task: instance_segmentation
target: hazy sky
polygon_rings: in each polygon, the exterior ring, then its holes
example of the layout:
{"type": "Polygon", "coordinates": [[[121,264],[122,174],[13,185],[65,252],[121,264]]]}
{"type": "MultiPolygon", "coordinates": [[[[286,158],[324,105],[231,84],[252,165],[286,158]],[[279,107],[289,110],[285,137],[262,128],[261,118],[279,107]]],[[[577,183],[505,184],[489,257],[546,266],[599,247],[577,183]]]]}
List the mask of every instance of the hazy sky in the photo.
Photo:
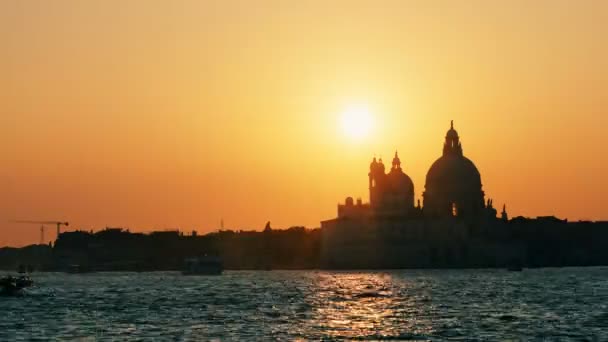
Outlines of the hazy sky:
{"type": "Polygon", "coordinates": [[[269,219],[276,228],[302,224],[311,228],[336,215],[336,204],[347,196],[367,198],[367,167],[374,153],[389,159],[398,148],[405,172],[414,180],[417,199],[421,197],[426,171],[441,154],[443,139],[452,118],[461,137],[465,155],[474,161],[481,173],[484,190],[498,207],[505,203],[511,216],[555,215],[571,219],[608,219],[608,1],[326,1],[250,1],[0,0],[0,246],[39,242],[39,226],[8,223],[13,219],[62,219],[71,221],[71,228],[99,229],[109,225],[147,231],[177,227],[203,232],[217,229],[223,217],[227,228],[261,229],[269,219]],[[377,124],[368,139],[348,140],[337,127],[342,110],[354,104],[367,106],[377,124]]]}

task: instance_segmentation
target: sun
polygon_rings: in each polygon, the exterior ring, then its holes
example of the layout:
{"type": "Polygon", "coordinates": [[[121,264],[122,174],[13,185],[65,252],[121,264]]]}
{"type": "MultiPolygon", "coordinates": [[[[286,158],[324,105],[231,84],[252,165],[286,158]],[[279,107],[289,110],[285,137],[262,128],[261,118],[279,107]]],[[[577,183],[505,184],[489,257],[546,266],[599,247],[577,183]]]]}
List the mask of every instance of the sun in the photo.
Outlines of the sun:
{"type": "Polygon", "coordinates": [[[344,135],[348,138],[354,141],[361,141],[368,137],[373,127],[373,118],[368,108],[363,105],[351,105],[344,110],[340,118],[340,127],[344,135]]]}

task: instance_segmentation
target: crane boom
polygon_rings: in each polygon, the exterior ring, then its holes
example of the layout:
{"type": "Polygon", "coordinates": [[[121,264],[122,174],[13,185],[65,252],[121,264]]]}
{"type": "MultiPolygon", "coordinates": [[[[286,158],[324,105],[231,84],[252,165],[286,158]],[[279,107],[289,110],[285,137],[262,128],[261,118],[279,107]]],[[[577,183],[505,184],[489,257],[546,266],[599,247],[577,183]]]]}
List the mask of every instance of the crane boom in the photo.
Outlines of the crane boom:
{"type": "Polygon", "coordinates": [[[69,226],[69,224],[68,222],[58,221],[45,221],[25,220],[15,220],[11,222],[18,223],[37,224],[58,224],[62,225],[69,226]]]}
{"type": "Polygon", "coordinates": [[[45,224],[51,224],[56,225],[57,229],[57,238],[58,238],[61,232],[61,226],[69,226],[69,222],[65,221],[46,221],[26,220],[15,220],[11,222],[17,223],[30,224],[40,224],[44,225],[45,224]]]}

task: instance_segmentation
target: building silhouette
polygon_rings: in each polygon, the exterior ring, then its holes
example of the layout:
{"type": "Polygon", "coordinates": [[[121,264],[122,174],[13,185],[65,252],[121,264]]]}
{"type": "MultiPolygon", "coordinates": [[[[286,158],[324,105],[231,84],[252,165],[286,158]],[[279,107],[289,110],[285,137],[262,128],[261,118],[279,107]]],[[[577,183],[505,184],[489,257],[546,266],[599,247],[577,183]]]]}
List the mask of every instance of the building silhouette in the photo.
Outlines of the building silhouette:
{"type": "Polygon", "coordinates": [[[415,194],[413,180],[403,171],[401,159],[396,151],[390,169],[387,173],[382,159],[378,160],[374,157],[370,165],[369,178],[369,204],[365,203],[358,199],[356,205],[352,197],[346,198],[345,203],[338,205],[338,218],[349,217],[366,217],[402,219],[425,217],[429,218],[456,217],[473,220],[482,217],[496,217],[496,211],[493,207],[492,199],[485,202],[480,173],[473,162],[464,156],[461,142],[452,122],[451,126],[446,135],[443,150],[443,155],[433,163],[428,172],[426,178],[425,190],[423,194],[423,207],[419,202],[415,206],[415,194]]]}
{"type": "Polygon", "coordinates": [[[202,235],[196,234],[186,235],[177,230],[149,233],[132,233],[125,229],[109,228],[96,232],[82,231],[62,232],[53,246],[31,246],[20,249],[0,249],[0,268],[12,269],[21,264],[34,265],[37,269],[62,270],[71,265],[80,265],[92,270],[119,271],[178,270],[187,258],[203,255],[216,255],[222,258],[226,269],[308,269],[312,268],[343,269],[452,268],[578,266],[608,265],[608,222],[569,221],[550,216],[532,218],[518,217],[510,218],[504,204],[499,215],[491,200],[485,197],[480,173],[472,161],[464,156],[460,138],[452,123],[445,137],[442,154],[429,168],[421,200],[415,201],[415,191],[412,179],[405,173],[407,169],[396,152],[388,169],[381,159],[373,158],[368,172],[369,202],[349,197],[338,206],[337,217],[321,222],[321,229],[307,229],[298,226],[287,229],[273,229],[268,221],[263,231],[223,230],[202,235]]]}
{"type": "MultiPolygon", "coordinates": [[[[453,216],[474,217],[485,214],[484,197],[480,174],[474,163],[463,155],[463,149],[457,132],[454,128],[452,120],[451,126],[446,135],[443,150],[443,155],[436,161],[432,165],[427,173],[425,189],[423,196],[424,213],[428,216],[453,216]]],[[[486,207],[491,207],[489,202],[486,207]]]]}
{"type": "Polygon", "coordinates": [[[377,163],[375,157],[370,166],[369,178],[370,206],[373,211],[378,214],[401,216],[407,216],[412,214],[414,210],[414,185],[410,177],[403,172],[400,160],[396,151],[390,171],[386,174],[384,165],[381,158],[377,163]]]}
{"type": "Polygon", "coordinates": [[[450,262],[462,263],[465,254],[481,256],[491,254],[500,256],[499,263],[505,264],[511,259],[519,259],[522,252],[522,246],[516,242],[504,241],[497,243],[482,241],[483,232],[509,222],[505,206],[499,220],[491,199],[486,200],[482,185],[480,173],[472,161],[464,156],[462,144],[452,121],[445,137],[442,155],[432,164],[426,176],[425,188],[422,194],[422,206],[419,200],[415,205],[415,189],[411,178],[405,173],[401,159],[396,151],[388,173],[382,159],[372,159],[369,172],[369,204],[359,200],[355,203],[352,197],[348,197],[343,204],[338,204],[338,216],[334,219],[322,221],[322,259],[326,268],[384,268],[450,266],[450,262]]]}

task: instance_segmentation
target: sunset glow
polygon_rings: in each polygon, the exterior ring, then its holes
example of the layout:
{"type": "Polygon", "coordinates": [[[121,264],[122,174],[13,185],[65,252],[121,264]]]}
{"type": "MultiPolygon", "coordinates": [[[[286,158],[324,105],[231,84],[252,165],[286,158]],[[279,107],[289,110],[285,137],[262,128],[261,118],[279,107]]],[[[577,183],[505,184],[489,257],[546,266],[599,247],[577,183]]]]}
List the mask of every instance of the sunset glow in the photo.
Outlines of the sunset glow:
{"type": "Polygon", "coordinates": [[[262,229],[268,220],[275,227],[303,226],[318,227],[321,220],[334,217],[336,203],[348,196],[368,200],[368,167],[375,154],[389,163],[397,149],[404,169],[414,182],[416,200],[421,199],[427,170],[440,155],[449,120],[456,120],[465,151],[483,175],[483,188],[501,208],[506,203],[511,215],[555,215],[572,220],[607,220],[608,166],[606,143],[608,96],[608,44],[602,43],[608,35],[608,1],[504,1],[278,1],[166,1],[162,0],[88,1],[0,1],[0,130],[0,246],[39,242],[39,226],[13,224],[11,220],[69,220],[69,230],[120,226],[136,231],[178,228],[203,233],[217,230],[223,218],[226,229],[262,229]]]}
{"type": "Polygon", "coordinates": [[[373,118],[367,107],[362,105],[353,105],[345,109],[342,114],[340,122],[342,131],[345,136],[355,141],[362,141],[369,135],[373,127],[373,118]]]}

